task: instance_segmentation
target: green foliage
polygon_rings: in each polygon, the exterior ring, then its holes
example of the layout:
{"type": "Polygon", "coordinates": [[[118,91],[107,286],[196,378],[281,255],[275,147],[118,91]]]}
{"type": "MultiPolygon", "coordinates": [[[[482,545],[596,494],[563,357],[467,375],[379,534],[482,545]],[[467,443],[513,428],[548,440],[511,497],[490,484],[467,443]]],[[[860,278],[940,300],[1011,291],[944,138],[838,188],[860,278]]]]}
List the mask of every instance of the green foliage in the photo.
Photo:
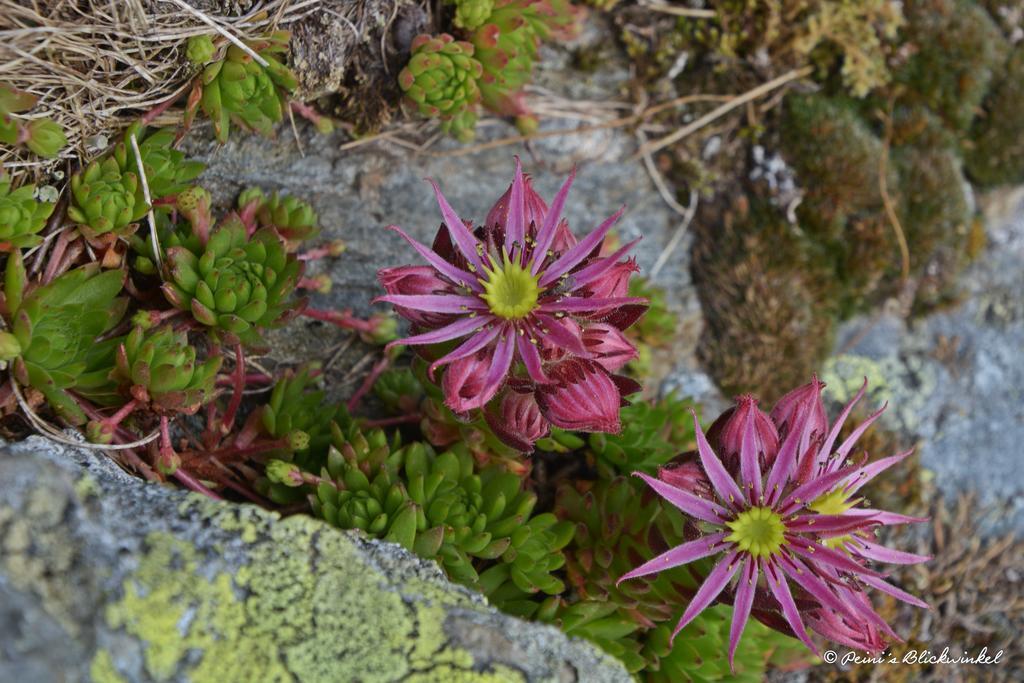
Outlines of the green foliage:
{"type": "Polygon", "coordinates": [[[82,425],[86,417],[75,400],[68,394],[69,390],[98,402],[107,403],[113,398],[113,386],[108,377],[114,362],[114,353],[118,340],[97,341],[120,321],[127,307],[127,300],[119,295],[125,275],[121,270],[100,271],[100,263],[91,263],[65,273],[46,285],[30,287],[20,254],[17,250],[7,260],[4,291],[8,316],[7,324],[17,342],[14,349],[8,342],[6,352],[17,351],[13,366],[17,382],[41,392],[52,409],[69,422],[82,425]]]}
{"type": "Polygon", "coordinates": [[[16,89],[4,83],[0,83],[0,143],[11,145],[23,144],[37,155],[46,158],[56,157],[60,150],[68,143],[62,128],[52,119],[45,117],[22,120],[15,119],[11,114],[24,112],[32,108],[38,100],[37,96],[16,89]]]}
{"type": "Polygon", "coordinates": [[[313,499],[314,512],[339,528],[359,528],[375,537],[396,542],[424,557],[437,560],[453,580],[502,596],[509,592],[507,582],[525,596],[541,591],[551,594],[562,592],[564,585],[550,574],[565,562],[559,550],[570,540],[571,524],[557,524],[553,514],[531,517],[537,496],[523,490],[520,478],[492,465],[475,474],[473,457],[461,446],[438,455],[428,446],[416,443],[400,448],[397,441],[390,443],[380,429],[365,434],[352,424],[346,428],[334,425],[334,444],[313,499]],[[478,570],[489,565],[506,567],[481,576],[478,570]]]}
{"type": "Polygon", "coordinates": [[[270,136],[275,125],[283,120],[290,93],[298,86],[295,74],[278,59],[288,52],[289,31],[277,31],[259,40],[246,42],[247,46],[268,64],[264,67],[246,51],[234,44],[228,45],[223,57],[207,65],[196,79],[186,112],[186,125],[190,124],[200,106],[212,122],[217,140],[222,144],[228,139],[232,122],[240,127],[270,136]]]}
{"type": "Polygon", "coordinates": [[[634,375],[642,379],[651,376],[652,349],[666,347],[675,336],[678,325],[678,318],[668,307],[666,301],[666,293],[663,289],[652,284],[647,279],[640,277],[631,277],[629,284],[629,296],[646,298],[649,302],[649,308],[637,323],[626,330],[626,336],[636,345],[638,356],[628,366],[634,375]]]}
{"type": "Polygon", "coordinates": [[[399,413],[410,414],[418,410],[424,394],[423,387],[411,369],[407,367],[392,368],[382,373],[374,385],[374,393],[390,411],[399,413]]]}
{"type": "Polygon", "coordinates": [[[312,362],[304,364],[295,370],[287,372],[284,377],[276,382],[267,403],[258,409],[259,421],[265,433],[274,438],[304,441],[304,448],[273,452],[274,457],[295,461],[305,471],[318,472],[326,463],[326,454],[332,440],[332,423],[336,421],[347,426],[351,421],[343,405],[326,403],[324,391],[312,388],[318,380],[321,364],[312,362]]]}
{"type": "Polygon", "coordinates": [[[131,135],[135,133],[151,197],[155,200],[178,194],[188,188],[190,183],[206,168],[202,162],[187,159],[184,153],[172,148],[176,135],[173,129],[165,128],[148,132],[138,124],[132,124],[125,133],[123,141],[114,148],[112,155],[117,160],[122,172],[137,171],[137,164],[130,142],[131,135]]]}
{"type": "Polygon", "coordinates": [[[41,239],[37,234],[45,225],[54,208],[54,203],[40,201],[35,198],[36,185],[30,184],[11,190],[11,179],[0,172],[0,251],[34,246],[40,243],[41,239]]]}
{"type": "Polygon", "coordinates": [[[267,197],[260,188],[247,188],[240,194],[238,200],[238,208],[245,215],[253,215],[260,227],[272,227],[287,240],[305,240],[316,236],[319,232],[317,215],[309,204],[293,196],[280,194],[276,191],[267,197]]]}
{"type": "Polygon", "coordinates": [[[647,401],[637,401],[619,411],[623,430],[618,434],[593,433],[589,435],[589,448],[598,461],[598,471],[604,478],[613,478],[619,475],[630,475],[637,470],[654,476],[659,468],[680,453],[695,448],[694,422],[690,410],[696,406],[692,401],[680,399],[672,394],[655,402],[647,401]]]}
{"type": "Polygon", "coordinates": [[[901,88],[901,100],[907,104],[919,104],[932,110],[952,129],[963,131],[969,127],[999,69],[1006,59],[1007,46],[1001,32],[984,9],[966,0],[909,0],[904,3],[907,20],[904,40],[915,48],[914,54],[896,74],[895,81],[901,88]]]}
{"type": "Polygon", "coordinates": [[[972,180],[984,186],[991,186],[1024,182],[1024,137],[1021,133],[1021,113],[1024,109],[1024,45],[1017,44],[1005,70],[984,102],[982,114],[977,117],[971,130],[965,153],[966,169],[972,180]]]}
{"type": "Polygon", "coordinates": [[[120,385],[124,393],[141,402],[157,413],[168,415],[179,413],[192,414],[213,397],[215,378],[223,360],[222,356],[212,356],[202,362],[198,362],[196,348],[190,344],[186,331],[175,331],[172,326],[166,325],[147,331],[137,325],[118,347],[111,379],[120,385]]]}
{"type": "Polygon", "coordinates": [[[166,254],[171,278],[163,286],[164,294],[173,306],[190,312],[197,321],[225,340],[252,344],[258,342],[261,329],[276,325],[287,312],[295,308],[298,303],[291,298],[303,270],[302,262],[287,253],[284,243],[273,229],[263,228],[248,237],[244,226],[238,221],[228,221],[214,230],[204,245],[194,233],[179,245],[168,248],[166,254]]]}
{"type": "Polygon", "coordinates": [[[446,4],[455,4],[455,15],[453,22],[459,29],[473,30],[481,26],[491,14],[495,5],[495,0],[446,0],[446,4]]]}
{"type": "Polygon", "coordinates": [[[186,47],[186,56],[189,61],[197,65],[203,65],[212,60],[216,52],[216,48],[212,36],[207,34],[189,37],[186,47]]]}
{"type": "Polygon", "coordinates": [[[412,55],[408,64],[399,75],[399,84],[409,100],[416,104],[421,115],[440,119],[444,130],[463,142],[473,138],[476,119],[475,106],[480,99],[480,91],[476,83],[483,73],[481,63],[474,58],[474,45],[464,41],[456,41],[449,33],[437,36],[419,35],[413,42],[411,48],[412,55]]]}
{"type": "Polygon", "coordinates": [[[90,162],[86,168],[73,176],[70,183],[73,202],[68,209],[68,217],[83,226],[87,226],[95,236],[111,233],[122,234],[133,232],[137,227],[137,221],[147,214],[149,207],[145,200],[143,189],[137,173],[123,169],[115,157],[110,156],[90,162]]]}

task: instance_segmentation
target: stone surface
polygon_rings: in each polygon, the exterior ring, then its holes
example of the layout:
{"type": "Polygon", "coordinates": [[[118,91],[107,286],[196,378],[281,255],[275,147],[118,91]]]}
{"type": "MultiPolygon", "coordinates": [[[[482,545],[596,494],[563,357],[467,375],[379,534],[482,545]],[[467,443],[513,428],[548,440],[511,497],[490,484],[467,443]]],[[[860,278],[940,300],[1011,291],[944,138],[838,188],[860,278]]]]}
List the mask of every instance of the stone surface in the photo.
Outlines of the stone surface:
{"type": "Polygon", "coordinates": [[[989,243],[986,250],[960,278],[964,299],[959,306],[907,324],[893,315],[850,321],[840,334],[837,347],[843,351],[830,361],[824,376],[839,401],[856,391],[863,376],[868,376],[873,388],[871,398],[877,404],[888,400],[891,407],[883,418],[888,425],[920,439],[921,465],[935,472],[937,485],[946,492],[976,490],[984,503],[1008,503],[1009,511],[989,527],[993,533],[1009,529],[1024,530],[1024,471],[1019,464],[1024,448],[1024,273],[1024,187],[991,194],[981,200],[989,243]]]}
{"type": "Polygon", "coordinates": [[[254,681],[491,681],[629,681],[621,665],[585,642],[570,639],[551,627],[523,622],[490,609],[479,595],[448,583],[434,564],[419,560],[396,545],[371,542],[303,516],[284,519],[253,506],[216,503],[192,493],[144,483],[119,472],[105,457],[34,437],[0,452],[0,680],[39,683],[92,680],[98,683],[137,681],[247,682],[254,681]]]}

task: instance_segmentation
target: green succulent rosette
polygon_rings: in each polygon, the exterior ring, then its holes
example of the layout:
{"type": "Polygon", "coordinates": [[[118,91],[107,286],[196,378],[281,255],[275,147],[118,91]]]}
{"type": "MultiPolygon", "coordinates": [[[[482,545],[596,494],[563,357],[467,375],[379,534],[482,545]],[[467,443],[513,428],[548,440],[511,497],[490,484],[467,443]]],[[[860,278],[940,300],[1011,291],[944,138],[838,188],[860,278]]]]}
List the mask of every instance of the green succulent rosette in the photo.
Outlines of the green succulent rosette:
{"type": "Polygon", "coordinates": [[[30,93],[18,90],[4,83],[0,83],[0,143],[15,145],[23,144],[40,157],[53,159],[68,142],[61,126],[51,119],[44,117],[21,121],[15,119],[9,114],[23,112],[32,108],[39,99],[30,93]]]}
{"type": "Polygon", "coordinates": [[[16,251],[8,259],[4,288],[10,333],[5,337],[4,360],[12,360],[16,381],[39,391],[57,414],[72,424],[84,424],[86,416],[69,391],[104,405],[117,403],[116,386],[109,380],[117,340],[98,341],[121,320],[127,307],[127,299],[120,296],[125,272],[118,270],[100,271],[100,263],[91,263],[65,273],[48,284],[30,289],[20,253],[16,251]]]}
{"type": "Polygon", "coordinates": [[[133,124],[126,132],[123,140],[114,148],[112,155],[117,161],[122,172],[137,172],[137,162],[130,141],[131,135],[135,134],[150,193],[150,197],[154,200],[175,195],[187,189],[193,180],[199,176],[206,167],[202,162],[187,159],[184,153],[173,148],[176,135],[175,130],[168,128],[159,129],[149,132],[138,124],[133,124]]]}
{"type": "Polygon", "coordinates": [[[137,325],[118,346],[111,378],[121,387],[122,391],[159,414],[166,415],[182,413],[193,414],[213,397],[216,375],[222,363],[222,356],[213,356],[202,362],[197,359],[197,350],[189,343],[186,331],[175,331],[169,324],[149,331],[137,325]]]}
{"type": "Polygon", "coordinates": [[[38,234],[54,210],[54,203],[39,201],[35,198],[36,186],[31,184],[12,190],[10,178],[0,175],[0,251],[8,251],[12,249],[35,246],[42,241],[38,234]]]}
{"type": "Polygon", "coordinates": [[[400,413],[409,414],[414,413],[418,410],[424,395],[423,387],[411,369],[407,367],[392,368],[382,373],[375,383],[373,389],[376,396],[390,411],[400,413]]]}
{"type": "Polygon", "coordinates": [[[212,36],[207,34],[190,37],[186,45],[186,58],[195,65],[203,65],[212,60],[216,52],[216,48],[212,36]]]}
{"type": "Polygon", "coordinates": [[[622,430],[617,434],[593,433],[589,435],[588,444],[597,461],[598,473],[604,478],[612,479],[618,476],[628,476],[638,471],[655,476],[658,469],[679,454],[696,448],[693,420],[690,411],[697,406],[692,401],[678,398],[672,393],[657,401],[638,401],[622,409],[620,415],[622,430]]]}
{"type": "Polygon", "coordinates": [[[311,205],[293,196],[280,194],[274,191],[268,198],[259,187],[244,190],[238,197],[238,209],[245,216],[251,215],[261,227],[274,227],[286,240],[301,241],[315,237],[319,232],[317,214],[311,205]]]}
{"type": "Polygon", "coordinates": [[[134,232],[140,219],[145,216],[149,209],[137,173],[123,169],[117,158],[109,156],[92,162],[86,168],[73,176],[70,182],[72,201],[68,209],[68,217],[91,232],[93,237],[111,233],[121,235],[134,232]]]}
{"type": "Polygon", "coordinates": [[[494,9],[495,0],[447,0],[449,4],[455,4],[455,14],[453,22],[457,28],[467,30],[473,30],[484,24],[494,9]]]}
{"type": "Polygon", "coordinates": [[[259,229],[250,238],[240,220],[226,222],[212,231],[205,245],[193,234],[180,245],[167,248],[166,255],[170,278],[162,287],[165,297],[174,307],[190,312],[197,321],[211,330],[217,338],[229,343],[253,344],[259,342],[261,329],[281,324],[283,316],[302,304],[291,297],[303,272],[303,263],[287,253],[283,240],[272,228],[259,229]]]}
{"type": "Polygon", "coordinates": [[[228,46],[223,58],[207,65],[198,78],[199,99],[186,111],[186,124],[190,123],[198,105],[211,120],[217,140],[222,144],[227,141],[232,123],[264,135],[271,135],[274,126],[283,119],[289,95],[297,86],[296,75],[277,58],[287,52],[290,32],[278,31],[261,40],[245,44],[268,63],[265,67],[248,52],[235,45],[228,46]]]}
{"type": "Polygon", "coordinates": [[[449,34],[434,36],[423,34],[414,39],[411,46],[412,55],[408,64],[399,75],[399,84],[409,100],[416,104],[421,115],[440,119],[444,131],[463,141],[472,140],[476,119],[475,107],[480,99],[480,91],[476,83],[483,73],[483,67],[474,57],[474,45],[464,41],[457,41],[449,34]]]}
{"type": "Polygon", "coordinates": [[[467,449],[458,446],[437,456],[431,447],[418,443],[399,448],[397,442],[389,443],[381,429],[365,435],[353,425],[344,430],[336,426],[334,446],[330,451],[320,484],[311,498],[314,512],[335,526],[360,529],[375,537],[396,542],[425,558],[437,560],[452,580],[482,590],[502,588],[507,582],[515,587],[515,597],[524,599],[540,592],[555,594],[565,587],[552,573],[565,563],[560,551],[571,536],[572,526],[561,524],[550,514],[531,517],[537,496],[522,489],[521,478],[493,466],[474,473],[474,460],[467,449]]]}

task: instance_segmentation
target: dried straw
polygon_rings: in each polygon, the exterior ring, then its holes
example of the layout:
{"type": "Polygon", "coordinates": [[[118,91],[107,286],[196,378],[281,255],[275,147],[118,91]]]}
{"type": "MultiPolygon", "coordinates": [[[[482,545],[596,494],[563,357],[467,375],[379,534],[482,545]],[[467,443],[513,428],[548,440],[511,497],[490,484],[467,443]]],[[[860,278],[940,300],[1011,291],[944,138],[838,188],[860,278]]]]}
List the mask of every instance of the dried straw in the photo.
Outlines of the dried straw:
{"type": "MultiPolygon", "coordinates": [[[[165,0],[0,0],[0,81],[39,96],[39,102],[24,118],[49,116],[62,125],[70,143],[56,160],[42,160],[18,150],[0,149],[0,160],[12,175],[27,175],[37,179],[77,159],[92,156],[113,140],[118,131],[145,111],[185,92],[196,69],[184,57],[185,43],[190,36],[211,33],[210,21],[237,38],[250,39],[319,11],[320,0],[272,0],[254,3],[244,15],[230,16],[183,9],[183,3],[165,0]]],[[[159,121],[173,121],[181,112],[173,112],[159,121]]]]}

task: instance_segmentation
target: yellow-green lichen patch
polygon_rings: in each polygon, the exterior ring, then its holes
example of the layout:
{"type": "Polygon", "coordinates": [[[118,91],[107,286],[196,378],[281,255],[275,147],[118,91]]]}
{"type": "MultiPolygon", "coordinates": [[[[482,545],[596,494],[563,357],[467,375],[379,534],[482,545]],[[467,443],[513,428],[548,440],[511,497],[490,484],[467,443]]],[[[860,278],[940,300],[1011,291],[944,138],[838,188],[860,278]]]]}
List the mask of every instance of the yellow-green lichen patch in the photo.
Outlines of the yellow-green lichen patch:
{"type": "Polygon", "coordinates": [[[62,626],[69,636],[76,637],[80,631],[80,621],[76,614],[84,609],[82,587],[69,581],[54,581],[52,577],[66,575],[74,567],[79,547],[64,519],[68,503],[67,491],[41,487],[29,492],[23,508],[16,510],[9,507],[0,507],[0,572],[17,590],[38,596],[44,610],[62,626]]]}
{"type": "Polygon", "coordinates": [[[112,657],[108,651],[101,650],[96,653],[90,667],[90,679],[92,683],[127,683],[117,670],[112,657]]]}
{"type": "MultiPolygon", "coordinates": [[[[255,508],[217,505],[191,498],[179,507],[181,514],[205,519],[213,527],[241,533],[244,551],[229,543],[218,544],[246,556],[238,572],[210,574],[205,551],[166,533],[151,533],[138,569],[125,581],[123,599],[107,607],[107,624],[137,637],[143,645],[146,671],[155,680],[187,680],[195,683],[243,681],[398,681],[522,681],[517,672],[498,666],[480,672],[471,653],[450,644],[444,629],[446,606],[474,607],[472,600],[458,592],[446,593],[424,579],[414,578],[394,589],[344,535],[307,516],[282,519],[255,508]]],[[[92,664],[97,671],[106,671],[109,653],[100,651],[92,664]]]]}

